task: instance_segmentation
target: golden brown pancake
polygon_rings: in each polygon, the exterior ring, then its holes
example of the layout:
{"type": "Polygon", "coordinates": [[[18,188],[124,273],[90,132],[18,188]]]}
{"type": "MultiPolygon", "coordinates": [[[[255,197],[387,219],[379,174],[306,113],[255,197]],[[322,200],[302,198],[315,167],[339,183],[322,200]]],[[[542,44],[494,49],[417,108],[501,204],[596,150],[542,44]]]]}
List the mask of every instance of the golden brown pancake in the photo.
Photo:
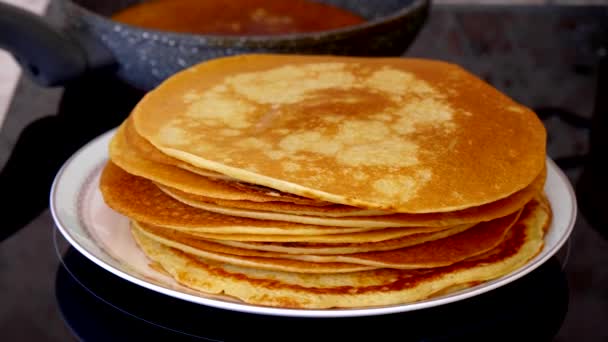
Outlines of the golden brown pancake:
{"type": "MultiPolygon", "coordinates": [[[[285,193],[269,188],[253,184],[240,182],[232,178],[213,171],[198,168],[164,154],[139,135],[134,128],[131,115],[123,124],[124,128],[119,134],[123,134],[122,148],[129,149],[131,154],[135,154],[138,159],[146,159],[152,162],[179,167],[183,169],[205,177],[210,179],[203,180],[203,185],[211,185],[210,189],[206,189],[208,195],[212,196],[215,195],[221,199],[227,196],[230,198],[237,198],[250,197],[249,200],[262,202],[271,201],[281,201],[311,206],[318,206],[331,205],[331,203],[305,198],[296,195],[285,193]],[[219,194],[214,192],[218,188],[222,190],[219,194]],[[233,192],[237,189],[238,193],[233,192]]],[[[153,167],[153,165],[147,165],[153,167]]]]}
{"type": "MultiPolygon", "coordinates": [[[[519,208],[531,198],[544,184],[545,174],[543,171],[531,185],[509,197],[483,206],[449,213],[411,214],[402,214],[386,217],[387,222],[380,222],[372,217],[370,224],[366,218],[361,218],[354,221],[336,220],[310,217],[295,215],[274,215],[266,213],[234,211],[223,213],[230,214],[239,214],[245,217],[265,219],[275,219],[316,225],[376,227],[381,226],[420,226],[424,225],[437,226],[452,226],[467,223],[489,220],[510,214],[519,208]],[[391,217],[397,218],[396,222],[391,222],[391,217]]],[[[252,201],[240,201],[246,206],[248,202],[267,201],[278,197],[270,197],[263,193],[235,187],[235,183],[230,183],[205,178],[175,167],[147,161],[129,148],[125,140],[124,133],[128,125],[128,120],[118,131],[111,144],[111,156],[113,161],[131,173],[171,185],[187,189],[192,192],[217,197],[213,200],[222,203],[234,203],[232,202],[222,202],[216,198],[241,199],[248,199],[252,201]]],[[[192,195],[168,190],[169,193],[190,205],[218,211],[218,209],[201,202],[200,199],[208,197],[192,195]]],[[[304,213],[311,209],[311,204],[300,198],[292,198],[280,195],[279,200],[293,200],[301,203],[304,213]]],[[[348,212],[350,207],[342,205],[329,205],[328,212],[348,212]]],[[[295,204],[286,204],[295,211],[299,207],[295,204]]],[[[319,206],[319,201],[313,205],[319,206]]],[[[356,209],[350,213],[357,213],[356,209]]],[[[324,210],[320,208],[317,212],[324,210]]]]}
{"type": "MultiPolygon", "coordinates": [[[[205,240],[211,243],[234,247],[240,249],[247,249],[253,251],[250,253],[263,252],[272,252],[280,254],[301,254],[318,255],[347,254],[378,251],[392,250],[416,245],[450,236],[471,228],[471,226],[463,225],[456,227],[429,233],[421,233],[408,235],[398,238],[374,242],[344,243],[323,243],[301,242],[255,242],[223,240],[205,240]]],[[[146,225],[146,229],[154,233],[168,238],[175,234],[180,237],[185,238],[191,238],[193,237],[178,231],[165,228],[146,225]]]]}
{"type": "MultiPolygon", "coordinates": [[[[335,226],[360,227],[439,226],[446,227],[487,221],[508,215],[520,209],[538,193],[544,184],[546,173],[544,169],[542,173],[527,187],[504,199],[478,207],[452,212],[417,214],[392,214],[368,216],[344,216],[340,217],[304,215],[312,209],[308,207],[299,207],[295,204],[290,206],[290,210],[296,211],[301,208],[301,214],[255,210],[253,204],[233,201],[209,200],[213,203],[205,202],[203,197],[172,190],[165,187],[161,187],[165,192],[175,199],[188,205],[209,211],[226,215],[267,220],[274,220],[307,224],[335,226]],[[232,203],[237,207],[224,206],[232,203]]],[[[337,211],[341,211],[343,206],[338,205],[337,211]]],[[[273,209],[278,210],[278,205],[273,209]]]]}
{"type": "Polygon", "coordinates": [[[173,228],[191,232],[211,232],[219,234],[233,233],[262,234],[339,234],[368,231],[364,228],[350,228],[317,226],[275,221],[268,221],[234,217],[217,214],[191,207],[174,200],[162,192],[151,182],[146,179],[129,174],[111,162],[108,162],[102,173],[100,181],[100,190],[107,205],[116,211],[132,219],[150,224],[173,228]]]}
{"type": "MultiPolygon", "coordinates": [[[[220,253],[199,248],[192,247],[191,244],[184,244],[179,241],[168,239],[152,234],[141,228],[137,225],[133,224],[132,229],[168,247],[175,248],[198,257],[203,257],[220,262],[224,262],[229,264],[266,270],[273,270],[298,273],[322,273],[326,274],[335,273],[342,273],[359,271],[373,269],[378,267],[355,264],[336,262],[321,263],[270,257],[262,257],[250,256],[244,257],[234,254],[220,253]]],[[[194,241],[193,245],[197,245],[194,241]]]]}
{"type": "Polygon", "coordinates": [[[114,163],[130,173],[149,179],[162,184],[180,189],[190,193],[217,198],[231,200],[246,200],[259,202],[270,201],[288,201],[310,205],[319,205],[330,204],[278,192],[274,190],[242,184],[224,179],[204,177],[203,175],[210,172],[198,169],[197,174],[188,170],[197,169],[192,167],[186,168],[186,163],[176,161],[172,158],[164,155],[140,137],[135,134],[128,135],[131,120],[127,119],[121,126],[112,140],[110,146],[110,157],[114,163]]]}
{"type": "MultiPolygon", "coordinates": [[[[435,232],[455,227],[412,227],[381,229],[338,227],[307,225],[288,222],[250,219],[217,214],[188,206],[171,198],[158,189],[153,183],[143,178],[132,175],[124,171],[110,161],[103,170],[100,181],[100,188],[106,204],[116,211],[134,220],[154,225],[179,230],[194,237],[204,237],[227,240],[248,241],[311,241],[331,243],[381,241],[421,233],[435,232]]],[[[473,224],[466,224],[467,228],[473,224]]]]}
{"type": "Polygon", "coordinates": [[[409,227],[378,229],[360,232],[309,235],[298,235],[292,234],[288,235],[272,234],[260,234],[234,233],[219,234],[186,230],[180,230],[185,234],[197,239],[205,239],[229,241],[275,242],[300,242],[315,243],[334,244],[353,243],[378,242],[395,239],[422,233],[430,233],[453,229],[460,229],[465,230],[475,225],[473,224],[465,224],[455,227],[409,227]]]}
{"type": "Polygon", "coordinates": [[[247,242],[224,240],[215,240],[198,238],[194,238],[190,235],[181,231],[140,223],[133,221],[136,226],[143,229],[148,232],[157,236],[178,241],[195,240],[209,243],[209,249],[220,252],[226,248],[233,248],[234,254],[242,255],[261,256],[276,256],[290,254],[325,255],[328,254],[349,254],[366,252],[391,250],[408,247],[439,239],[445,238],[464,231],[472,227],[463,226],[431,233],[422,233],[410,235],[399,238],[375,242],[351,243],[340,243],[334,244],[302,242],[279,243],[247,242]],[[259,244],[263,248],[256,248],[259,244]],[[216,245],[222,245],[222,247],[218,246],[215,250],[216,245]]]}
{"type": "Polygon", "coordinates": [[[273,55],[242,55],[208,61],[173,76],[143,98],[133,111],[134,125],[138,133],[165,154],[197,167],[218,172],[239,180],[314,199],[366,208],[412,213],[448,212],[479,206],[505,198],[528,186],[541,173],[545,163],[545,129],[535,114],[456,65],[424,59],[273,55]]]}
{"type": "MultiPolygon", "coordinates": [[[[270,201],[281,201],[319,206],[330,205],[331,203],[305,198],[295,195],[281,192],[273,189],[253,184],[240,182],[232,178],[213,171],[198,168],[171,157],[164,154],[143,138],[137,133],[133,125],[133,121],[130,115],[123,125],[124,129],[123,133],[127,143],[124,147],[130,149],[140,158],[147,159],[150,161],[179,167],[208,178],[207,182],[211,182],[215,183],[208,191],[219,187],[226,192],[230,192],[232,197],[244,198],[242,193],[248,194],[252,192],[256,195],[248,200],[261,202],[270,201]],[[233,190],[238,190],[239,194],[235,195],[233,190]]],[[[212,191],[209,195],[214,195],[212,191]]]]}
{"type": "Polygon", "coordinates": [[[327,308],[358,307],[399,304],[425,299],[436,294],[446,294],[448,289],[459,289],[502,276],[522,266],[542,249],[544,231],[549,221],[549,215],[543,206],[531,205],[526,207],[517,223],[510,229],[504,242],[495,249],[483,255],[445,267],[422,270],[403,270],[385,269],[337,274],[300,274],[288,272],[270,271],[231,265],[189,255],[175,249],[169,248],[135,231],[134,236],[137,242],[148,257],[159,264],[181,284],[205,293],[227,295],[251,304],[295,308],[323,309],[327,308]]]}
{"type": "Polygon", "coordinates": [[[217,179],[235,180],[229,177],[213,171],[197,168],[187,163],[164,154],[139,135],[134,128],[131,115],[129,116],[122,125],[121,131],[117,133],[122,135],[121,139],[123,139],[121,142],[123,148],[127,148],[131,150],[141,158],[157,163],[179,167],[183,169],[200,175],[206,177],[217,179]]]}
{"type": "MultiPolygon", "coordinates": [[[[391,250],[350,254],[346,255],[298,255],[258,251],[227,246],[203,240],[193,239],[180,232],[166,232],[161,229],[142,224],[133,223],[133,226],[145,235],[162,244],[181,250],[186,253],[218,261],[237,265],[295,272],[318,273],[323,272],[310,265],[300,271],[299,265],[294,269],[287,270],[283,264],[276,265],[276,260],[295,260],[313,263],[341,263],[363,265],[380,268],[414,269],[419,268],[429,268],[447,266],[483,253],[493,249],[501,243],[508,231],[517,222],[520,212],[489,222],[482,223],[459,234],[413,246],[391,250]]],[[[348,267],[337,267],[338,272],[347,272],[348,267]]]]}
{"type": "Polygon", "coordinates": [[[226,200],[203,196],[190,194],[180,190],[159,184],[157,184],[162,191],[179,201],[198,207],[203,207],[207,205],[216,205],[222,207],[248,210],[273,212],[303,216],[338,217],[367,216],[378,216],[392,214],[385,211],[364,209],[351,206],[336,204],[323,205],[323,206],[271,201],[265,202],[258,202],[243,200],[226,200]]]}
{"type": "MultiPolygon", "coordinates": [[[[102,174],[100,188],[107,204],[115,210],[138,221],[178,229],[193,229],[201,233],[211,230],[217,230],[219,234],[225,234],[228,226],[237,227],[242,231],[249,231],[248,227],[266,228],[283,229],[274,233],[269,229],[263,234],[338,234],[362,232],[388,227],[403,226],[400,233],[396,233],[395,229],[382,235],[388,238],[394,238],[411,234],[438,231],[454,227],[444,226],[435,227],[415,226],[409,227],[408,220],[383,220],[387,216],[355,218],[332,222],[328,226],[304,224],[280,221],[271,221],[263,219],[249,219],[242,217],[218,214],[196,208],[175,200],[161,191],[158,187],[146,179],[129,174],[109,161],[102,174]],[[226,229],[215,229],[221,225],[226,229]]],[[[244,240],[247,241],[286,241],[282,238],[278,240],[244,240]]],[[[250,234],[261,234],[260,230],[250,234]]],[[[350,240],[344,242],[354,242],[350,240]]]]}

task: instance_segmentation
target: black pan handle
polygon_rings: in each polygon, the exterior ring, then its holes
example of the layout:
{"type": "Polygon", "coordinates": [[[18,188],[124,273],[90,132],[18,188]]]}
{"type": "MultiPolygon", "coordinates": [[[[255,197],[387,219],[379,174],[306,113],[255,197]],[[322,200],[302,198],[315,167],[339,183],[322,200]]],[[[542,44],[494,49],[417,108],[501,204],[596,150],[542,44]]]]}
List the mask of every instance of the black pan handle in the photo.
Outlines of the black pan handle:
{"type": "Polygon", "coordinates": [[[56,30],[39,16],[14,6],[0,2],[0,47],[12,53],[25,72],[38,83],[45,86],[54,86],[61,85],[80,76],[89,70],[114,65],[115,61],[110,51],[94,37],[83,31],[69,36],[56,30]]]}

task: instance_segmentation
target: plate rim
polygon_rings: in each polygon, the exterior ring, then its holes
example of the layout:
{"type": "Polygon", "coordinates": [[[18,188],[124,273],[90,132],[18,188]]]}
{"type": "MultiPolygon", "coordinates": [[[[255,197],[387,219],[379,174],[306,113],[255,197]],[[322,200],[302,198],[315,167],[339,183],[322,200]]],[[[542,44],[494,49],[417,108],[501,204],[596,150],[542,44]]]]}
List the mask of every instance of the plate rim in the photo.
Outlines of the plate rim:
{"type": "MultiPolygon", "coordinates": [[[[543,250],[527,263],[511,273],[470,288],[441,296],[410,303],[374,307],[331,309],[298,309],[261,306],[245,303],[230,302],[191,294],[152,283],[144,279],[108,264],[100,258],[90,252],[73,237],[58,213],[56,195],[64,174],[77,158],[94,146],[114,134],[116,128],[99,135],[90,141],[79,149],[68,159],[64,163],[57,173],[53,181],[49,196],[49,207],[55,226],[71,246],[90,260],[107,271],[119,277],[150,290],[198,305],[204,305],[220,309],[229,310],[245,313],[287,317],[324,318],[374,316],[406,312],[435,307],[455,302],[483,294],[510,283],[519,279],[542,265],[559,250],[569,238],[574,228],[578,211],[576,197],[572,185],[562,170],[547,155],[546,160],[549,168],[556,173],[558,180],[565,188],[568,194],[568,199],[571,204],[571,209],[568,215],[570,219],[558,241],[547,251],[543,250]]],[[[84,184],[79,184],[78,189],[78,194],[82,193],[84,184]]],[[[98,156],[99,162],[109,156],[98,156]]],[[[89,227],[82,227],[84,231],[90,233],[89,227]]],[[[93,242],[100,243],[89,235],[93,242]]],[[[86,171],[94,173],[94,168],[86,171]]]]}

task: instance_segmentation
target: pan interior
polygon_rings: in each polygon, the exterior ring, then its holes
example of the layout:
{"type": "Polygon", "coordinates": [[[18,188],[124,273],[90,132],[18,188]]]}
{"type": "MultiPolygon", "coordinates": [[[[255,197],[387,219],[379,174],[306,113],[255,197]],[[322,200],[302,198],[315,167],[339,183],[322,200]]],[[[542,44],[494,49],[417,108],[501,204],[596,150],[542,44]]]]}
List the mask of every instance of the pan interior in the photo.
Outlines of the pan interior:
{"type": "MultiPolygon", "coordinates": [[[[382,17],[390,15],[408,6],[415,1],[411,0],[377,0],[373,1],[365,0],[313,0],[316,2],[330,4],[342,8],[359,15],[368,20],[378,19],[382,17]]],[[[146,2],[146,0],[108,0],[104,1],[90,0],[66,0],[103,16],[109,17],[115,13],[128,7],[139,3],[146,2]]]]}

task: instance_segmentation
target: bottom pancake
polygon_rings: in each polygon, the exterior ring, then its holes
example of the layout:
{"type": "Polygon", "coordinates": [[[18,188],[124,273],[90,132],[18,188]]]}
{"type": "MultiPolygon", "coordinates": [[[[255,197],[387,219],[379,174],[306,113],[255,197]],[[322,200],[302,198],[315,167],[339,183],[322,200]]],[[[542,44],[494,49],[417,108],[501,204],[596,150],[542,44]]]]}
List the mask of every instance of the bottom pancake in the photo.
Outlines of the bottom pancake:
{"type": "Polygon", "coordinates": [[[451,289],[457,289],[505,275],[521,267],[542,250],[544,232],[550,220],[550,214],[544,206],[537,204],[526,206],[519,220],[509,231],[503,243],[490,252],[446,267],[421,270],[404,270],[382,269],[336,274],[304,274],[288,272],[270,271],[232,265],[193,256],[163,245],[134,230],[134,236],[138,244],[147,256],[174,277],[177,282],[204,293],[227,295],[251,304],[290,308],[307,308],[311,309],[344,308],[399,304],[425,299],[439,293],[444,294],[451,289]]]}

